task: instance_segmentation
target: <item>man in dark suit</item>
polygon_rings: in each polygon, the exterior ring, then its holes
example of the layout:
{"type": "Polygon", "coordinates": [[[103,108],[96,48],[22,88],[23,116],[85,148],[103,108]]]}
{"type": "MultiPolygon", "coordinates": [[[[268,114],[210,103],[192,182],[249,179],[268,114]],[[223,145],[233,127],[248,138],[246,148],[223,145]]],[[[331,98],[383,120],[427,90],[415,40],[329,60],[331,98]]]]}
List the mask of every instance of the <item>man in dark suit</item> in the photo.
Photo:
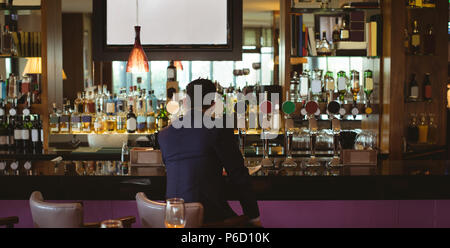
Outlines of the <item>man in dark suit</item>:
{"type": "Polygon", "coordinates": [[[250,178],[248,170],[244,165],[244,161],[234,137],[234,129],[213,127],[208,129],[203,122],[201,126],[194,125],[194,119],[203,118],[205,111],[213,106],[214,102],[209,105],[202,105],[204,96],[216,92],[214,84],[208,79],[198,79],[189,83],[186,89],[187,96],[190,100],[185,106],[190,108],[183,118],[189,122],[191,127],[180,127],[173,123],[161,131],[158,136],[158,140],[162,154],[163,161],[166,167],[167,177],[167,188],[166,197],[171,198],[175,197],[182,198],[187,202],[201,202],[204,207],[204,222],[220,222],[237,216],[228,204],[225,197],[225,180],[228,180],[229,184],[241,204],[245,216],[249,218],[252,225],[260,226],[258,205],[251,189],[250,178]],[[222,176],[223,167],[227,173],[226,177],[222,176]],[[194,95],[203,98],[199,100],[194,100],[194,95]],[[194,106],[194,102],[200,103],[199,106],[194,106]],[[198,91],[201,85],[201,95],[198,91]],[[194,94],[194,87],[197,92],[194,94]]]}

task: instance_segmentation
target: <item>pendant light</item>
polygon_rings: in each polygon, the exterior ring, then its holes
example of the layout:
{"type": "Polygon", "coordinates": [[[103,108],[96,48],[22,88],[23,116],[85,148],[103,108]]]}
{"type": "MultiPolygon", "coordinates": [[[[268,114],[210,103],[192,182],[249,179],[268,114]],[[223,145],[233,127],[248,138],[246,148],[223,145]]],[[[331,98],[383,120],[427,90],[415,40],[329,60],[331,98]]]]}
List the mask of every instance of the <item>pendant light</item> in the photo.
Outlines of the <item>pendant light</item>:
{"type": "Polygon", "coordinates": [[[135,36],[135,41],[134,46],[129,56],[126,69],[126,72],[137,73],[149,72],[149,68],[148,61],[147,57],[144,51],[140,41],[140,31],[141,27],[138,24],[138,0],[136,0],[136,17],[135,36]]]}

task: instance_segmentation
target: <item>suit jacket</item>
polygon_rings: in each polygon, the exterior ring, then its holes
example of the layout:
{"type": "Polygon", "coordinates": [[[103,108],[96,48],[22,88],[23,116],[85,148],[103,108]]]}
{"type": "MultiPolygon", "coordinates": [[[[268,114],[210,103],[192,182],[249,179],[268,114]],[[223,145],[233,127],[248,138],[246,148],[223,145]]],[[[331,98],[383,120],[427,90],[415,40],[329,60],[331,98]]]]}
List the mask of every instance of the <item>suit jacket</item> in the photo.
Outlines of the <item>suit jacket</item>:
{"type": "Polygon", "coordinates": [[[204,222],[220,221],[236,215],[228,204],[225,195],[225,179],[229,186],[233,187],[232,191],[240,202],[245,215],[251,218],[259,217],[259,212],[256,200],[251,189],[250,178],[248,170],[244,165],[244,161],[234,137],[233,129],[219,128],[207,128],[203,126],[199,128],[176,128],[171,124],[159,133],[158,140],[167,174],[166,197],[171,198],[175,197],[182,198],[187,202],[201,202],[204,207],[204,222]],[[224,167],[227,173],[226,177],[222,176],[224,167]]]}

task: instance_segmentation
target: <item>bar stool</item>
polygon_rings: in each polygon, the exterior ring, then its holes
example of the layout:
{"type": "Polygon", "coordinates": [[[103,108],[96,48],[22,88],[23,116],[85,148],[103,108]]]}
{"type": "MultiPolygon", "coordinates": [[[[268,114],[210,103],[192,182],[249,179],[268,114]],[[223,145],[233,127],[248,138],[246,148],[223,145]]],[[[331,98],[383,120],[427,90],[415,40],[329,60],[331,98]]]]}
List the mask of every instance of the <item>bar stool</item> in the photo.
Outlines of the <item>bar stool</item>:
{"type": "MultiPolygon", "coordinates": [[[[40,191],[34,191],[31,195],[29,202],[34,226],[38,228],[71,228],[94,227],[100,227],[100,222],[92,223],[83,223],[83,206],[82,202],[70,203],[53,203],[45,202],[40,191]]],[[[135,221],[135,217],[131,216],[118,219],[122,221],[124,227],[130,227],[135,221]]]]}
{"type": "MultiPolygon", "coordinates": [[[[136,193],[136,199],[139,216],[141,220],[142,226],[146,228],[165,228],[164,218],[165,220],[165,208],[166,204],[149,200],[143,192],[136,193]]],[[[203,223],[203,213],[204,211],[202,203],[186,203],[185,206],[186,228],[195,228],[202,227],[203,223]]]]}
{"type": "Polygon", "coordinates": [[[0,226],[5,226],[7,228],[14,228],[14,225],[19,223],[19,218],[16,216],[11,216],[9,217],[0,218],[0,226]]]}

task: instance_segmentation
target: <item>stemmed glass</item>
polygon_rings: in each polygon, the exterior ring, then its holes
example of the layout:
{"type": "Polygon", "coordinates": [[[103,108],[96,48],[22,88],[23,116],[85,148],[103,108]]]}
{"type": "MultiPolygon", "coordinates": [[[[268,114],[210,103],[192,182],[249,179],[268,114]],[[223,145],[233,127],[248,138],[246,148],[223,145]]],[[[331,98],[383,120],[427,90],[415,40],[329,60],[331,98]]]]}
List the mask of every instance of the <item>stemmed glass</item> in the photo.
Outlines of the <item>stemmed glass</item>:
{"type": "Polygon", "coordinates": [[[165,224],[166,228],[184,228],[186,223],[185,214],[185,209],[184,200],[180,198],[171,198],[166,200],[165,217],[165,224]]]}

